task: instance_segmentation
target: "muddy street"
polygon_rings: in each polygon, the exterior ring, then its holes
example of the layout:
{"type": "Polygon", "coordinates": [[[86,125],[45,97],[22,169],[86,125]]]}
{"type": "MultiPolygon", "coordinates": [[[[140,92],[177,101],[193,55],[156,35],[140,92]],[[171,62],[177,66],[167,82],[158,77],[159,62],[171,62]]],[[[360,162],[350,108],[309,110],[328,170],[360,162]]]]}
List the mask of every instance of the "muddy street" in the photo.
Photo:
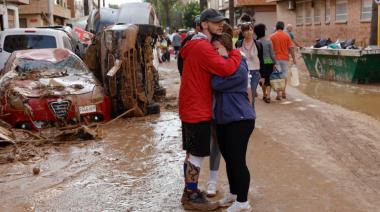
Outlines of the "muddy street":
{"type": "MultiPolygon", "coordinates": [[[[308,82],[303,71],[301,89],[289,87],[288,100],[266,104],[261,99],[261,93],[256,100],[256,109],[257,115],[256,128],[251,137],[247,155],[247,159],[251,175],[249,198],[254,211],[364,211],[380,211],[380,120],[378,114],[379,105],[377,100],[365,102],[366,108],[349,103],[345,104],[338,101],[331,101],[312,95],[310,90],[318,90],[318,95],[329,94],[325,89],[329,89],[334,95],[340,89],[326,88],[328,82],[308,82]]],[[[176,62],[161,64],[159,70],[161,83],[167,90],[166,96],[161,102],[161,114],[137,118],[120,119],[103,128],[104,139],[89,141],[70,141],[37,147],[37,151],[44,153],[23,161],[0,164],[0,211],[183,211],[179,200],[183,187],[182,164],[185,154],[182,150],[180,122],[177,110],[177,98],[180,79],[176,68],[176,62]],[[33,175],[33,167],[41,170],[38,175],[33,175]]],[[[351,99],[359,95],[370,94],[374,98],[378,98],[379,90],[377,86],[356,88],[351,86],[351,99]]],[[[221,162],[217,196],[213,200],[219,199],[228,188],[224,162],[221,162]]],[[[200,187],[204,188],[207,181],[209,162],[205,160],[201,175],[200,187]]],[[[339,88],[345,85],[335,84],[339,88]]]]}

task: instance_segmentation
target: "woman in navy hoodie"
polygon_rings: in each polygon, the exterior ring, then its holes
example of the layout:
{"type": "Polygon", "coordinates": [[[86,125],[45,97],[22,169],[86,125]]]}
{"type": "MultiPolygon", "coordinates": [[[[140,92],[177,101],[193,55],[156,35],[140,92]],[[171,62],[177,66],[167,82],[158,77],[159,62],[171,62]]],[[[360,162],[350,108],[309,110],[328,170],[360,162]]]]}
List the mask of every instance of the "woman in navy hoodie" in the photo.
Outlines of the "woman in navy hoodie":
{"type": "MultiPolygon", "coordinates": [[[[255,125],[255,119],[256,115],[254,109],[251,107],[248,96],[248,78],[249,70],[245,59],[242,59],[240,65],[234,74],[228,77],[213,76],[212,81],[212,86],[214,93],[214,118],[217,125],[217,139],[222,154],[226,162],[227,173],[230,189],[230,193],[225,195],[225,197],[219,201],[220,205],[227,206],[233,202],[233,203],[226,211],[250,211],[251,207],[248,201],[248,193],[250,181],[250,174],[246,164],[246,154],[248,142],[255,125]]],[[[213,47],[222,55],[226,57],[233,47],[231,35],[224,33],[222,35],[214,37],[212,41],[213,47]]]]}

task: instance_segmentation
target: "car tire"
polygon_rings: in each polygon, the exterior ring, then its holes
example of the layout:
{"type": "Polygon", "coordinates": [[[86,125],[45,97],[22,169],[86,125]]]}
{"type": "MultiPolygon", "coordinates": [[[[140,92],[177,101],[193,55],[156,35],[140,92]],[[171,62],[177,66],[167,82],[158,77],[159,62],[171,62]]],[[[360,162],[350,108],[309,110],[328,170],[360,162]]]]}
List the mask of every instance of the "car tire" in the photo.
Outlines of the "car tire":
{"type": "Polygon", "coordinates": [[[157,97],[165,97],[166,95],[166,89],[162,87],[158,87],[160,88],[156,88],[154,92],[154,96],[157,97]]]}
{"type": "Polygon", "coordinates": [[[160,105],[156,103],[154,103],[150,104],[147,108],[148,115],[149,114],[159,114],[160,112],[160,105]]]}

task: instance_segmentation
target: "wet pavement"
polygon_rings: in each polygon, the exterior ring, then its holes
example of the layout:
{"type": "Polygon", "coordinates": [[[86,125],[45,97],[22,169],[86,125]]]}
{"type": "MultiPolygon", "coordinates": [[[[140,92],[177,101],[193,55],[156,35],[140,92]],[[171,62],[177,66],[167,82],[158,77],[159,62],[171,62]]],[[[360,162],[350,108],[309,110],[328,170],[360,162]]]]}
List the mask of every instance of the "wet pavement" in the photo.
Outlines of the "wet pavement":
{"type": "Polygon", "coordinates": [[[317,79],[311,79],[303,62],[301,58],[298,60],[301,60],[298,65],[299,69],[301,72],[301,85],[298,87],[302,92],[311,97],[328,103],[339,105],[348,109],[364,113],[379,120],[380,120],[380,84],[373,84],[369,85],[359,84],[354,84],[330,81],[321,80],[317,79]]]}
{"type": "MultiPolygon", "coordinates": [[[[179,201],[183,188],[182,165],[184,153],[181,149],[181,138],[180,123],[177,111],[177,99],[179,83],[179,75],[175,69],[175,62],[161,65],[160,74],[163,86],[167,88],[167,96],[161,103],[162,114],[138,118],[122,119],[104,127],[104,139],[96,141],[75,141],[38,147],[43,153],[26,161],[0,164],[0,211],[183,211],[179,201]],[[33,175],[32,169],[37,167],[41,170],[39,175],[33,175]]],[[[311,96],[306,95],[295,88],[289,87],[287,100],[279,101],[266,104],[258,96],[256,100],[257,108],[257,126],[251,138],[247,155],[247,160],[251,175],[249,199],[255,211],[380,211],[380,123],[372,113],[364,111],[368,115],[345,109],[346,106],[333,105],[317,100],[327,98],[328,91],[322,90],[331,85],[327,81],[315,86],[316,81],[307,82],[302,80],[301,90],[311,96]]],[[[221,198],[224,191],[229,190],[223,161],[221,162],[218,195],[213,200],[221,198]]],[[[203,189],[207,181],[208,160],[205,159],[199,186],[203,189]]],[[[351,98],[365,94],[360,93],[360,89],[350,86],[354,91],[351,98]]],[[[368,108],[376,107],[376,101],[368,103],[368,108]]],[[[377,93],[377,86],[369,87],[372,92],[377,93]]],[[[341,92],[332,88],[332,93],[341,92]]],[[[340,102],[329,102],[336,104],[340,102]]]]}

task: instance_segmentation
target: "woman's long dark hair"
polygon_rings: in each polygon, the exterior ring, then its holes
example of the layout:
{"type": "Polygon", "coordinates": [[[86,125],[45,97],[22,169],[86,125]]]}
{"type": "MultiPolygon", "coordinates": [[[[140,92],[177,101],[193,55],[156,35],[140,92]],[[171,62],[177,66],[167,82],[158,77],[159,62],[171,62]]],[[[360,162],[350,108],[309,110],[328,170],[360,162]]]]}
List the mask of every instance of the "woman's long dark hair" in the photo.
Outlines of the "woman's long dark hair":
{"type": "Polygon", "coordinates": [[[257,39],[259,39],[266,36],[265,35],[266,28],[265,24],[260,23],[260,24],[255,25],[254,30],[255,33],[257,37],[257,39]]]}
{"type": "Polygon", "coordinates": [[[218,41],[225,47],[228,52],[232,50],[233,48],[233,44],[231,35],[230,35],[227,33],[222,33],[221,35],[217,35],[212,38],[211,42],[218,41]]]}

